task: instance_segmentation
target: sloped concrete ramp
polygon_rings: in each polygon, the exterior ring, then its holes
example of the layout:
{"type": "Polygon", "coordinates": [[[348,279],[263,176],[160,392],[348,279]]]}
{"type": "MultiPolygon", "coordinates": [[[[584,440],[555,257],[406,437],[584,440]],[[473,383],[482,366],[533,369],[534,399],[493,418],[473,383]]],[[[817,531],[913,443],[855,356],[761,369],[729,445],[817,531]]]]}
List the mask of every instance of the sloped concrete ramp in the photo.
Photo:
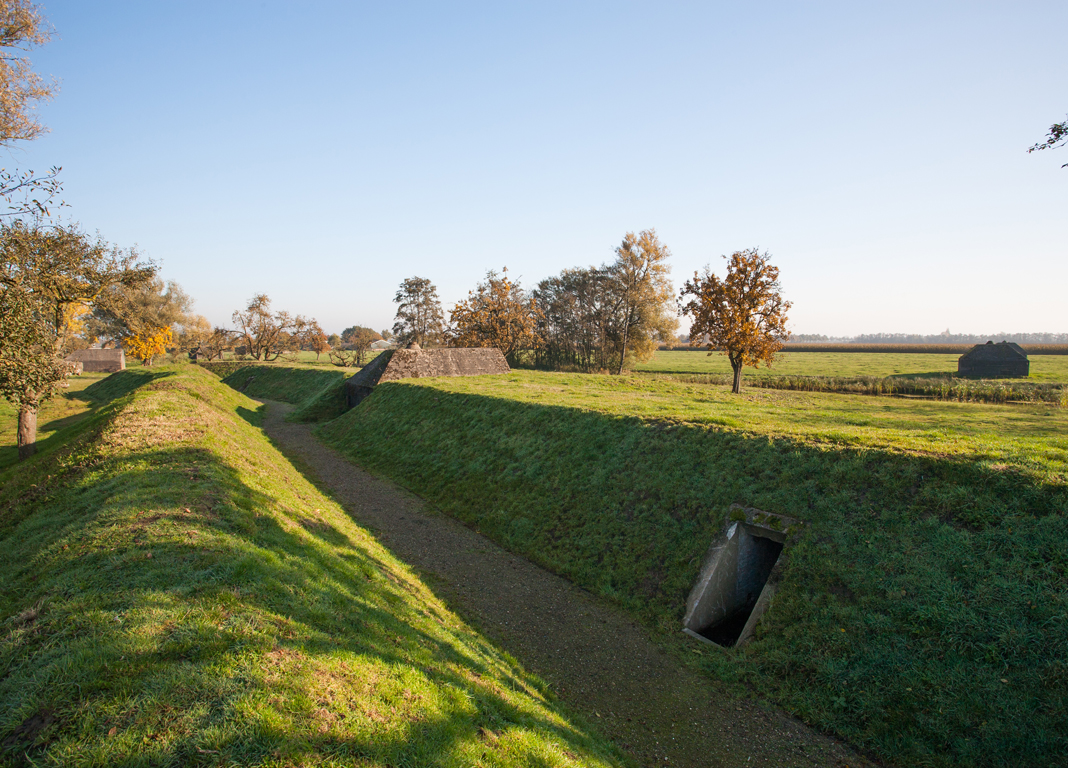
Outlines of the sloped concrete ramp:
{"type": "Polygon", "coordinates": [[[458,348],[422,349],[416,348],[384,351],[346,382],[346,399],[349,408],[353,407],[369,395],[377,383],[408,378],[490,375],[510,372],[510,368],[499,348],[458,348]]]}

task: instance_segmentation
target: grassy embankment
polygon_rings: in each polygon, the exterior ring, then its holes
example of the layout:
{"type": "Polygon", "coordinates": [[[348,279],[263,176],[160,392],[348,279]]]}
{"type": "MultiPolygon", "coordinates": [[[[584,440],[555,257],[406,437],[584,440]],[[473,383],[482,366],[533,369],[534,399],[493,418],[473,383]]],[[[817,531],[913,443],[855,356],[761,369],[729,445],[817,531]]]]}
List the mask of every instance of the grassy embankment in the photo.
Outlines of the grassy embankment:
{"type": "MultiPolygon", "coordinates": [[[[286,352],[277,360],[266,363],[247,357],[240,359],[232,352],[224,352],[222,360],[210,361],[214,365],[225,363],[259,365],[279,365],[293,367],[307,367],[331,370],[347,370],[342,367],[336,366],[332,363],[328,353],[323,353],[317,356],[314,352],[303,350],[296,352],[286,352]]],[[[381,352],[377,350],[372,350],[367,352],[364,362],[364,366],[381,352]]],[[[185,362],[186,356],[179,355],[181,360],[175,362],[185,362]]]]}
{"type": "Polygon", "coordinates": [[[900,765],[987,766],[1055,764],[1068,749],[1068,411],[1042,406],[995,406],[759,390],[732,397],[726,389],[634,378],[517,372],[504,376],[383,383],[362,405],[321,428],[323,437],[367,468],[385,474],[506,545],[642,616],[676,645],[682,610],[707,545],[725,525],[730,503],[741,503],[806,520],[808,532],[787,552],[783,583],[754,641],[741,649],[704,654],[699,662],[721,678],[741,681],[814,724],[900,765]]]}
{"type": "MultiPolygon", "coordinates": [[[[958,355],[899,353],[787,352],[780,353],[773,367],[745,368],[743,387],[864,394],[901,394],[964,402],[1047,402],[1058,405],[1068,405],[1068,355],[1036,355],[1030,357],[1030,376],[1026,379],[977,380],[956,378],[958,355]]],[[[656,378],[694,383],[730,384],[731,369],[726,357],[718,352],[711,355],[697,351],[661,351],[648,362],[637,365],[634,372],[656,378]]]]}
{"type": "Polygon", "coordinates": [[[238,364],[231,368],[227,366],[208,366],[216,373],[223,376],[223,382],[253,398],[271,399],[300,405],[287,418],[294,421],[305,422],[325,421],[341,415],[346,410],[345,380],[360,369],[338,369],[293,368],[269,364],[238,364]]]}
{"type": "Polygon", "coordinates": [[[403,565],[288,464],[255,426],[257,405],[196,366],[165,369],[133,369],[96,383],[84,393],[98,403],[93,414],[59,431],[37,457],[0,473],[0,720],[0,764],[15,765],[606,765],[622,763],[620,755],[548,702],[542,685],[456,617],[403,565]]]}

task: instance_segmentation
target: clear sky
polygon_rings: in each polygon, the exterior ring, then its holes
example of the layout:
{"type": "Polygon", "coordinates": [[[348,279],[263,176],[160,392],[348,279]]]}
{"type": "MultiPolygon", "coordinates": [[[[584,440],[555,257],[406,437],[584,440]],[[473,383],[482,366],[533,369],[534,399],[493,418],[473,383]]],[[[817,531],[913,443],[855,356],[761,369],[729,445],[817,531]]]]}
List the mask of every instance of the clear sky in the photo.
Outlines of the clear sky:
{"type": "Polygon", "coordinates": [[[197,311],[221,324],[254,293],[269,293],[276,307],[316,317],[329,333],[350,325],[391,326],[397,285],[411,275],[432,279],[447,309],[492,269],[505,266],[527,286],[564,268],[607,262],[625,232],[654,227],[671,250],[676,287],[708,262],[722,275],[722,254],[755,246],[771,253],[792,308],[790,325],[798,333],[1068,331],[1068,167],[1068,148],[1027,155],[1026,149],[1068,114],[1068,68],[1064,64],[1068,2],[755,2],[751,3],[501,2],[105,2],[42,0],[58,38],[30,54],[36,69],[61,81],[56,99],[39,110],[51,133],[12,152],[5,163],[38,170],[61,164],[68,216],[120,246],[137,245],[195,298],[197,311]]]}

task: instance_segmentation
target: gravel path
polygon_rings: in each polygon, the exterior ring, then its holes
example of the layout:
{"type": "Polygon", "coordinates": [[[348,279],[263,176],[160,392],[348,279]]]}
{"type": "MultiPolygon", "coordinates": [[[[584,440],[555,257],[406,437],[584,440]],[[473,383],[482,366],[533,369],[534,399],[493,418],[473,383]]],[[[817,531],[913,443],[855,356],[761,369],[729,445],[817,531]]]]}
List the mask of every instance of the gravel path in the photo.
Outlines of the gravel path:
{"type": "Polygon", "coordinates": [[[416,568],[453,609],[550,684],[555,694],[571,708],[580,712],[644,766],[730,767],[787,766],[871,766],[847,747],[812,730],[785,715],[724,694],[714,681],[684,666],[656,646],[649,633],[620,610],[563,579],[503,549],[490,540],[437,511],[416,496],[360,469],[313,437],[310,425],[284,422],[284,416],[293,406],[269,401],[263,425],[268,435],[342,504],[356,521],[370,529],[393,553],[416,568]]]}

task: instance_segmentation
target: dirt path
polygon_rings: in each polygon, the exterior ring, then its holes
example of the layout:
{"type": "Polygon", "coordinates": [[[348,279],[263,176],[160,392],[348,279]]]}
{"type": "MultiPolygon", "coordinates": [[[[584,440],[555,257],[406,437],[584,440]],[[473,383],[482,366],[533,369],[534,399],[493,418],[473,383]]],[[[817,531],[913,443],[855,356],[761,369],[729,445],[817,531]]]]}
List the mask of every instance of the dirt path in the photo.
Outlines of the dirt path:
{"type": "Polygon", "coordinates": [[[766,710],[750,702],[726,697],[713,681],[679,664],[654,644],[647,631],[617,609],[559,577],[507,551],[452,518],[437,512],[416,496],[366,472],[316,440],[309,425],[288,423],[282,419],[293,406],[270,402],[264,421],[264,430],[287,453],[309,467],[322,487],[328,488],[358,522],[372,530],[391,551],[422,573],[452,608],[549,683],[559,698],[593,722],[645,766],[729,767],[786,766],[868,766],[872,764],[840,744],[779,713],[766,710]]]}

